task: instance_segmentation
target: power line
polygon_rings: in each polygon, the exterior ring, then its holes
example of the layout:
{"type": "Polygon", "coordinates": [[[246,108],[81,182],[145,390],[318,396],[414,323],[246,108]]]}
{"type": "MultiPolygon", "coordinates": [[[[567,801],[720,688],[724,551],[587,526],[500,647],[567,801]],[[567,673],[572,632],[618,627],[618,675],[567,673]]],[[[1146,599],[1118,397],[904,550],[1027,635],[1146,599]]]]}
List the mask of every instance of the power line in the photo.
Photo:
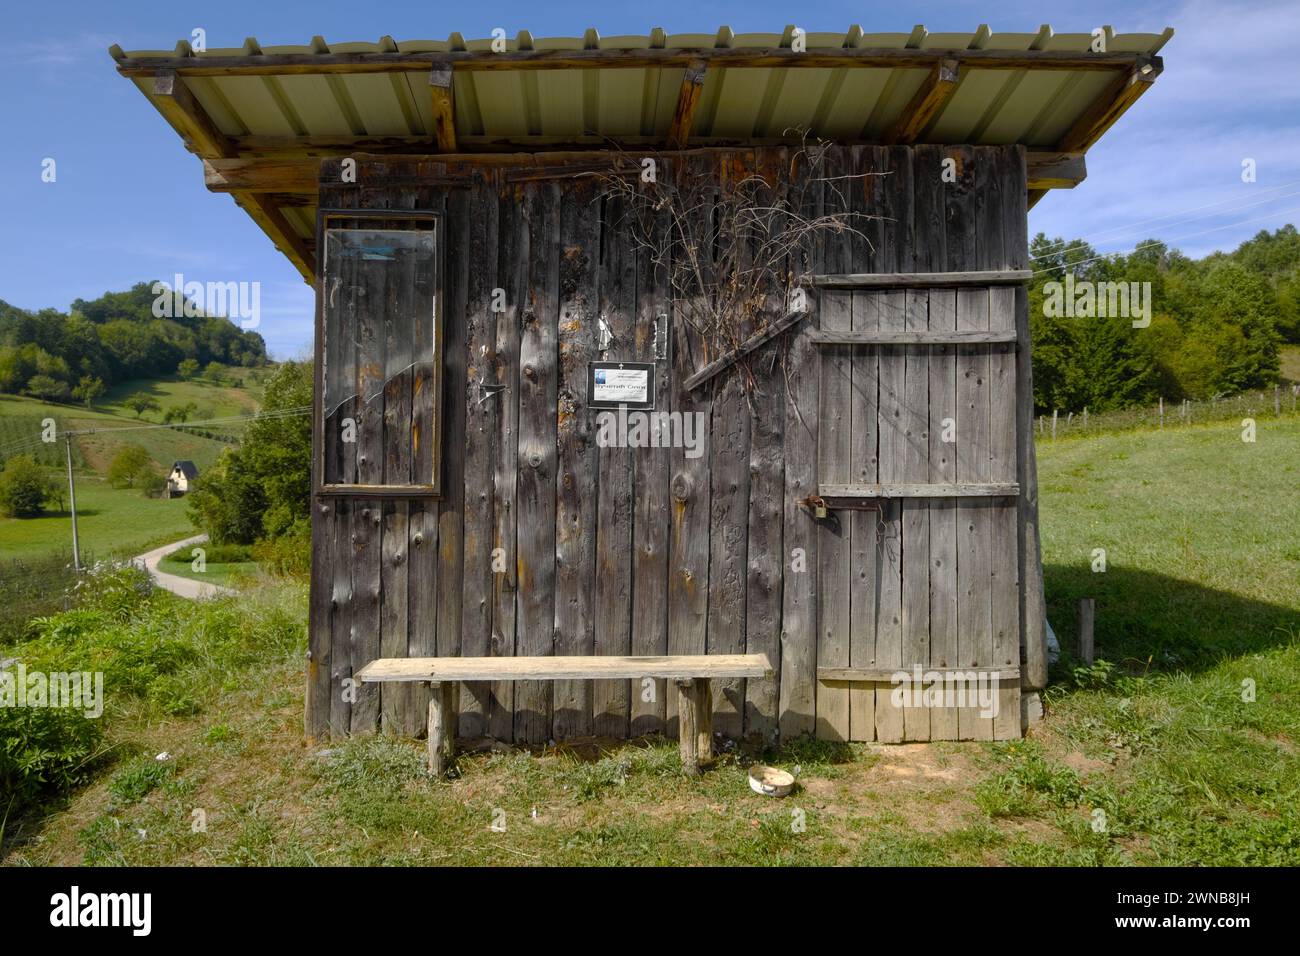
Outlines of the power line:
{"type": "MultiPolygon", "coordinates": [[[[1144,220],[1139,220],[1126,226],[1105,230],[1100,233],[1086,234],[1080,238],[1093,242],[1110,241],[1101,238],[1112,234],[1129,232],[1140,226],[1150,223],[1158,222],[1193,211],[1221,205],[1234,201],[1232,198],[1194,207],[1160,217],[1144,220]]],[[[1233,212],[1266,202],[1273,202],[1279,199],[1300,195],[1300,191],[1277,196],[1271,196],[1236,205],[1217,214],[1221,215],[1233,212]]],[[[1031,260],[1058,254],[1078,239],[1062,239],[1057,242],[1049,244],[1049,251],[1037,256],[1031,256],[1031,260]]],[[[1176,219],[1161,228],[1210,217],[1206,215],[1176,219]]],[[[1300,180],[1264,190],[1270,192],[1300,184],[1300,180]]]]}
{"type": "MultiPolygon", "coordinates": [[[[1155,240],[1145,243],[1141,243],[1130,249],[1113,251],[1077,261],[1068,264],[1069,269],[1085,263],[1133,252],[1169,241],[1176,241],[1271,218],[1275,216],[1300,211],[1300,207],[1295,207],[1268,215],[1226,224],[1177,237],[1170,240],[1155,240]]],[[[1035,275],[1053,271],[1058,266],[1049,266],[1042,269],[1035,270],[1035,275]]]]}
{"type": "MultiPolygon", "coordinates": [[[[221,425],[298,416],[311,414],[312,406],[305,405],[264,412],[260,412],[250,416],[234,416],[190,422],[160,423],[63,431],[63,436],[79,436],[126,431],[135,431],[157,429],[201,428],[213,425],[221,425]]],[[[0,457],[8,457],[49,443],[39,436],[33,436],[16,440],[4,446],[0,446],[0,457]]]]}

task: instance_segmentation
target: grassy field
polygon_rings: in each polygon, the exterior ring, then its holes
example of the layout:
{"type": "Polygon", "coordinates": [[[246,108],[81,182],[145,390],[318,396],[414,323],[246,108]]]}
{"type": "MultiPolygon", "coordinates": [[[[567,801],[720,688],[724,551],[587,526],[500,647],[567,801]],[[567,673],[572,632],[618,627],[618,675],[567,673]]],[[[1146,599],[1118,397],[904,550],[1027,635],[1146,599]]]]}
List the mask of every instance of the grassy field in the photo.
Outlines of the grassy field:
{"type": "MultiPolygon", "coordinates": [[[[89,783],[66,800],[10,825],[4,859],[8,864],[860,864],[1271,865],[1300,863],[1300,567],[1300,420],[1263,421],[1252,445],[1231,425],[1109,435],[1040,447],[1042,525],[1050,612],[1068,652],[1078,596],[1096,597],[1098,664],[1077,668],[1067,657],[1055,671],[1046,720],[1024,742],[887,746],[797,741],[775,754],[729,749],[701,779],[681,776],[674,741],[573,741],[532,754],[514,749],[464,754],[449,782],[427,779],[418,743],[370,737],[308,749],[301,737],[305,589],[299,584],[268,585],[240,597],[176,611],[175,598],[156,596],[131,626],[104,632],[118,648],[126,634],[148,635],[175,665],[165,674],[132,676],[133,692],[112,695],[104,726],[108,754],[89,783]],[[800,787],[784,802],[758,797],[747,788],[744,768],[755,756],[796,770],[800,787]],[[1097,548],[1106,549],[1105,571],[1092,570],[1097,548]]],[[[69,624],[29,653],[67,647],[69,624]]]]}
{"type": "MultiPolygon", "coordinates": [[[[133,556],[151,548],[193,534],[194,530],[187,516],[185,499],[148,499],[137,489],[114,489],[102,478],[82,476],[77,478],[78,536],[83,554],[104,558],[115,556],[133,556]]],[[[67,510],[27,519],[0,519],[0,558],[29,558],[55,551],[71,551],[71,523],[67,510]]]]}
{"type": "Polygon", "coordinates": [[[223,551],[205,544],[206,555],[203,572],[194,570],[193,547],[186,547],[167,554],[159,563],[159,570],[171,574],[221,586],[238,586],[243,578],[256,575],[258,567],[247,548],[237,548],[244,553],[231,556],[235,560],[224,560],[223,551]]]}
{"type": "MultiPolygon", "coordinates": [[[[182,500],[161,501],[143,498],[137,490],[114,490],[101,480],[114,456],[128,443],[144,447],[162,474],[177,460],[192,459],[201,471],[210,467],[229,443],[184,429],[139,427],[158,424],[162,412],[149,412],[139,419],[121,403],[129,396],[143,391],[156,399],[164,410],[193,401],[202,417],[191,421],[196,429],[238,436],[241,424],[205,425],[205,419],[247,415],[255,412],[261,397],[261,385],[251,380],[252,369],[230,369],[228,375],[244,384],[238,387],[169,379],[128,382],[116,387],[93,409],[47,403],[24,397],[0,395],[0,460],[5,449],[40,433],[44,419],[54,418],[59,435],[66,431],[94,432],[74,438],[74,468],[78,476],[79,531],[83,548],[101,556],[134,553],[193,533],[182,500]]],[[[0,517],[0,558],[25,558],[71,548],[68,514],[56,510],[41,518],[20,520],[0,517]]],[[[51,477],[64,489],[66,484],[63,442],[20,447],[51,469],[51,477]]]]}

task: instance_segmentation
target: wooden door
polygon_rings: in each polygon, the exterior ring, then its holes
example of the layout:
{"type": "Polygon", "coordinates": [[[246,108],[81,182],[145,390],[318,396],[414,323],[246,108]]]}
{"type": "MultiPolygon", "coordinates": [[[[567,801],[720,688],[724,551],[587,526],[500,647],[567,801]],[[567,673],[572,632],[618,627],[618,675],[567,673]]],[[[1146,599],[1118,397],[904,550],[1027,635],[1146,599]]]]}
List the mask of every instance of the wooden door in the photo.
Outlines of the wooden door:
{"type": "Polygon", "coordinates": [[[1006,284],[984,284],[979,274],[957,287],[829,289],[822,294],[821,327],[815,335],[821,354],[821,399],[819,413],[818,493],[827,506],[819,548],[818,735],[828,738],[861,740],[1004,739],[1019,737],[1019,617],[1017,509],[1015,288],[1006,284]]]}

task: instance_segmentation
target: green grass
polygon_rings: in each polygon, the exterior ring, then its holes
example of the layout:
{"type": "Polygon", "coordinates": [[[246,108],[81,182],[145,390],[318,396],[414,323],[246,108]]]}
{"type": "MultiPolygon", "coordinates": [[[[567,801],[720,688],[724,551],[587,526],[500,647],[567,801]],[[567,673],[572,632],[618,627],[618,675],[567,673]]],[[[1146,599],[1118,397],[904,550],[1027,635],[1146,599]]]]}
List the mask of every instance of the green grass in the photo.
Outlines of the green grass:
{"type": "MultiPolygon", "coordinates": [[[[193,401],[207,418],[249,415],[256,410],[262,394],[261,384],[251,382],[252,369],[232,369],[227,373],[245,384],[238,388],[177,379],[143,380],[124,383],[111,390],[93,410],[79,406],[57,405],[19,396],[0,395],[0,461],[6,447],[40,434],[43,419],[54,418],[60,435],[66,430],[94,433],[78,435],[73,441],[74,469],[78,476],[79,531],[83,550],[102,556],[133,554],[193,533],[182,500],[146,500],[135,490],[112,490],[101,480],[114,456],[128,443],[143,446],[162,474],[177,460],[192,459],[202,472],[213,465],[229,443],[182,429],[139,427],[158,424],[162,412],[150,412],[139,419],[121,403],[129,396],[143,391],[158,400],[163,409],[193,401]]],[[[24,558],[71,549],[71,532],[66,512],[33,519],[0,518],[0,558],[24,558]]],[[[20,448],[38,458],[61,488],[66,488],[63,442],[20,448]]],[[[192,424],[197,429],[238,436],[242,425],[207,425],[197,418],[192,424]]]]}
{"type": "Polygon", "coordinates": [[[154,398],[161,407],[161,411],[145,413],[147,418],[158,420],[166,409],[192,402],[200,409],[195,423],[201,425],[204,419],[247,415],[257,410],[261,397],[261,386],[249,380],[250,369],[227,369],[229,380],[241,382],[238,388],[232,384],[217,386],[198,380],[184,380],[174,377],[159,379],[135,380],[119,383],[109,390],[96,407],[125,418],[135,418],[135,413],[124,405],[127,398],[142,393],[154,398]]]}
{"type": "Polygon", "coordinates": [[[109,759],[93,781],[63,803],[9,824],[5,862],[13,864],[768,865],[1272,865],[1300,863],[1300,512],[1296,492],[1300,421],[1260,421],[1258,441],[1247,446],[1233,425],[1116,434],[1040,446],[1042,528],[1050,615],[1068,652],[1075,639],[1074,608],[1080,595],[1096,598],[1098,663],[1088,669],[1067,658],[1055,669],[1046,722],[1026,741],[897,747],[798,740],[775,754],[732,748],[701,778],[681,774],[674,741],[576,741],[542,750],[462,753],[449,780],[428,779],[420,743],[373,736],[304,749],[301,738],[305,588],[298,584],[255,587],[239,598],[189,606],[163,595],[123,625],[62,624],[29,651],[109,654],[120,688],[104,718],[109,759]],[[753,758],[799,770],[796,793],[783,801],[750,792],[744,769],[753,758]],[[1107,549],[1106,572],[1090,569],[1094,548],[1107,549]]]}
{"type": "Polygon", "coordinates": [[[258,568],[257,562],[252,560],[250,549],[244,547],[232,548],[215,548],[209,544],[181,548],[165,556],[159,563],[159,569],[164,572],[220,586],[232,586],[242,577],[254,575],[258,568]],[[195,571],[194,566],[194,547],[201,547],[206,551],[203,571],[195,571]]]}
{"type": "MultiPolygon", "coordinates": [[[[133,556],[154,547],[192,535],[195,531],[187,516],[185,499],[148,499],[137,489],[114,489],[103,479],[82,476],[77,478],[78,537],[83,554],[104,558],[115,556],[133,556]]],[[[0,559],[29,558],[53,552],[71,552],[71,517],[66,511],[25,519],[0,518],[0,559]]],[[[59,482],[64,477],[56,473],[51,477],[59,482]]]]}

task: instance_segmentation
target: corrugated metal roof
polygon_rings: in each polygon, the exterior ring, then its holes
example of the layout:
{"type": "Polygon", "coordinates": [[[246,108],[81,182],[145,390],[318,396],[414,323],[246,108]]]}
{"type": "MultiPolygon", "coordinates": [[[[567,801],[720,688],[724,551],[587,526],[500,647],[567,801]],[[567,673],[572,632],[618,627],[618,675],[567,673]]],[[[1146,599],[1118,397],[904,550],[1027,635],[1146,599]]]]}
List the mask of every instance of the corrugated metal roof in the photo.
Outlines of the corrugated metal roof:
{"type": "MultiPolygon", "coordinates": [[[[526,31],[505,41],[505,51],[519,57],[590,53],[589,64],[541,67],[525,62],[492,63],[493,38],[361,42],[263,47],[251,38],[240,48],[193,51],[185,40],[169,51],[112,51],[119,67],[157,107],[151,79],[155,70],[176,69],[211,122],[239,155],[297,155],[373,147],[427,149],[435,124],[429,90],[429,66],[442,56],[454,61],[453,96],[457,149],[462,151],[609,144],[661,144],[669,132],[687,64],[680,55],[651,60],[658,53],[736,54],[747,50],[790,54],[795,28],[779,33],[734,34],[725,26],[715,33],[600,36],[592,29],[577,37],[533,38],[526,31]],[[629,61],[640,65],[603,66],[597,52],[629,61]],[[326,70],[314,66],[345,59],[350,63],[326,70]]],[[[1091,33],[1054,33],[1048,26],[1029,33],[994,33],[982,26],[972,33],[865,33],[856,25],[844,33],[814,32],[803,37],[809,57],[825,51],[824,64],[809,66],[769,57],[775,65],[737,66],[723,56],[709,62],[690,132],[690,146],[795,139],[805,130],[814,137],[845,142],[877,142],[904,112],[932,71],[926,63],[862,65],[847,62],[857,52],[948,52],[963,58],[957,86],[916,138],[917,142],[1021,145],[1053,149],[1111,86],[1124,63],[1115,55],[1154,56],[1173,33],[1105,33],[1105,49],[1112,59],[1071,69],[1045,59],[1055,53],[1071,53],[1076,64],[1093,54],[1091,33]],[[997,53],[1043,55],[1040,62],[1010,63],[975,59],[997,53]],[[1114,61],[1116,69],[1094,68],[1114,61]]],[[[282,210],[302,238],[313,236],[312,209],[287,205],[282,210]]]]}

